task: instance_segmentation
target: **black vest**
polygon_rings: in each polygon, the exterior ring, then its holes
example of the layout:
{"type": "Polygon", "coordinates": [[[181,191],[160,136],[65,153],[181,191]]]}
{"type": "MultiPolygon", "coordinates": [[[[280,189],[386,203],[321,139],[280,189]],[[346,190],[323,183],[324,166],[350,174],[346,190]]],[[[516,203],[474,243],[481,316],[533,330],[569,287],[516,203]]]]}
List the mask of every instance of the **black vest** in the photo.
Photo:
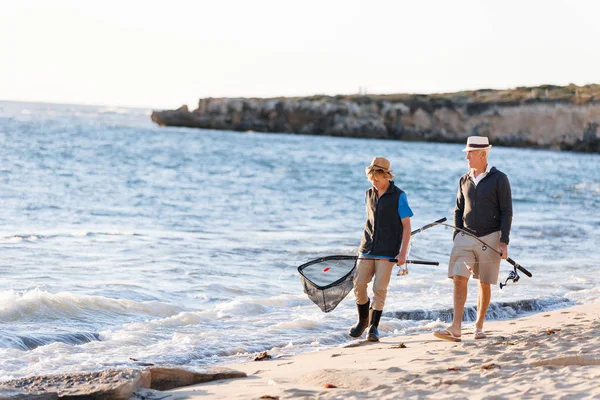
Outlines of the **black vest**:
{"type": "Polygon", "coordinates": [[[375,188],[371,188],[366,191],[366,206],[367,218],[359,251],[364,254],[383,256],[394,258],[399,252],[402,242],[403,226],[398,211],[399,198],[403,191],[396,186],[392,180],[387,190],[378,200],[375,188]]]}

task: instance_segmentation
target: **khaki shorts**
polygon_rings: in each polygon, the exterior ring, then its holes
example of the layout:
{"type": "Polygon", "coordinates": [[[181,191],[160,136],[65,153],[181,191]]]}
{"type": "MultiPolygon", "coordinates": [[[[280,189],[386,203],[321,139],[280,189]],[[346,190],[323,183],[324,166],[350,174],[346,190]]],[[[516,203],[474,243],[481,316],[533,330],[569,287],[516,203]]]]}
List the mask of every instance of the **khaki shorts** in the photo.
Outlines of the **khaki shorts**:
{"type": "MultiPolygon", "coordinates": [[[[472,274],[474,278],[486,283],[492,284],[496,284],[498,280],[501,259],[500,255],[492,249],[487,248],[478,240],[460,231],[455,237],[448,267],[448,277],[461,276],[470,278],[472,274]]],[[[479,238],[497,250],[500,242],[500,231],[479,238]]]]}

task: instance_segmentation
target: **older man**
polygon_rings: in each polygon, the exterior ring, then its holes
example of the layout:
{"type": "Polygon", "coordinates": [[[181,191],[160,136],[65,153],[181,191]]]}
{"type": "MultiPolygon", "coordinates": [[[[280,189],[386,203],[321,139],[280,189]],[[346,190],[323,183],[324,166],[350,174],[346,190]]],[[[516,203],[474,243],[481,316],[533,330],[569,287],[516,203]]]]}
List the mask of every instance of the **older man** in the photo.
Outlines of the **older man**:
{"type": "Polygon", "coordinates": [[[452,323],[447,329],[433,332],[438,338],[457,342],[461,340],[461,326],[467,294],[467,284],[471,275],[479,281],[479,289],[474,339],[482,339],[486,337],[483,325],[491,297],[491,284],[497,284],[501,259],[506,259],[508,255],[509,236],[512,222],[512,201],[510,184],[506,175],[488,163],[488,157],[491,147],[487,137],[470,136],[465,149],[466,158],[470,171],[460,178],[454,214],[454,225],[478,237],[484,242],[498,249],[501,255],[486,247],[479,241],[463,232],[455,230],[453,243],[448,270],[448,277],[454,281],[454,313],[452,323]]]}

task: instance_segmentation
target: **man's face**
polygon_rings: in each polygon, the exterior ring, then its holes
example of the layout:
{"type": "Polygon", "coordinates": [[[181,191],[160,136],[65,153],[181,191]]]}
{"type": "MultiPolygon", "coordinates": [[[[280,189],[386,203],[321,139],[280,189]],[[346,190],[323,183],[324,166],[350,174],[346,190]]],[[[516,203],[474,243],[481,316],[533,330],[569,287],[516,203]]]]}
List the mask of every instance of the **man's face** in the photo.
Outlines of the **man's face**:
{"type": "Polygon", "coordinates": [[[466,155],[466,159],[468,163],[469,168],[474,169],[485,169],[487,162],[485,150],[475,150],[473,151],[468,151],[466,155]]]}

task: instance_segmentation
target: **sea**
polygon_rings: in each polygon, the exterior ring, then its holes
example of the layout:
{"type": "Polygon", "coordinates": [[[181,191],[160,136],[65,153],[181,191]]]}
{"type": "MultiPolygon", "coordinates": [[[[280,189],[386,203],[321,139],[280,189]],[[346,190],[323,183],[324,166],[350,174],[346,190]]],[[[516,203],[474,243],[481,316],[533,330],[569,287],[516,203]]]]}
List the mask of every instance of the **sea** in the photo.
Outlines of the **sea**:
{"type": "MultiPolygon", "coordinates": [[[[305,295],[296,267],[311,260],[330,255],[356,255],[365,221],[365,168],[376,155],[388,158],[396,175],[395,183],[407,193],[413,230],[446,216],[451,224],[459,177],[467,171],[462,145],[368,139],[160,127],[150,121],[151,109],[13,102],[0,103],[0,380],[47,374],[95,371],[110,368],[141,368],[141,364],[172,365],[200,368],[246,361],[265,351],[273,357],[347,345],[357,340],[346,335],[357,316],[352,292],[332,312],[324,313],[305,295]]],[[[493,288],[488,320],[504,320],[574,305],[600,302],[600,155],[494,146],[489,162],[508,175],[512,188],[514,214],[508,255],[534,275],[493,288]]],[[[410,265],[406,277],[393,274],[380,327],[381,336],[416,334],[446,326],[452,313],[452,281],[446,277],[452,234],[451,228],[436,226],[414,235],[408,259],[438,261],[440,266],[410,265]]],[[[470,280],[465,327],[473,326],[478,283],[470,280]]],[[[503,284],[513,268],[503,260],[499,279],[503,284]]]]}

